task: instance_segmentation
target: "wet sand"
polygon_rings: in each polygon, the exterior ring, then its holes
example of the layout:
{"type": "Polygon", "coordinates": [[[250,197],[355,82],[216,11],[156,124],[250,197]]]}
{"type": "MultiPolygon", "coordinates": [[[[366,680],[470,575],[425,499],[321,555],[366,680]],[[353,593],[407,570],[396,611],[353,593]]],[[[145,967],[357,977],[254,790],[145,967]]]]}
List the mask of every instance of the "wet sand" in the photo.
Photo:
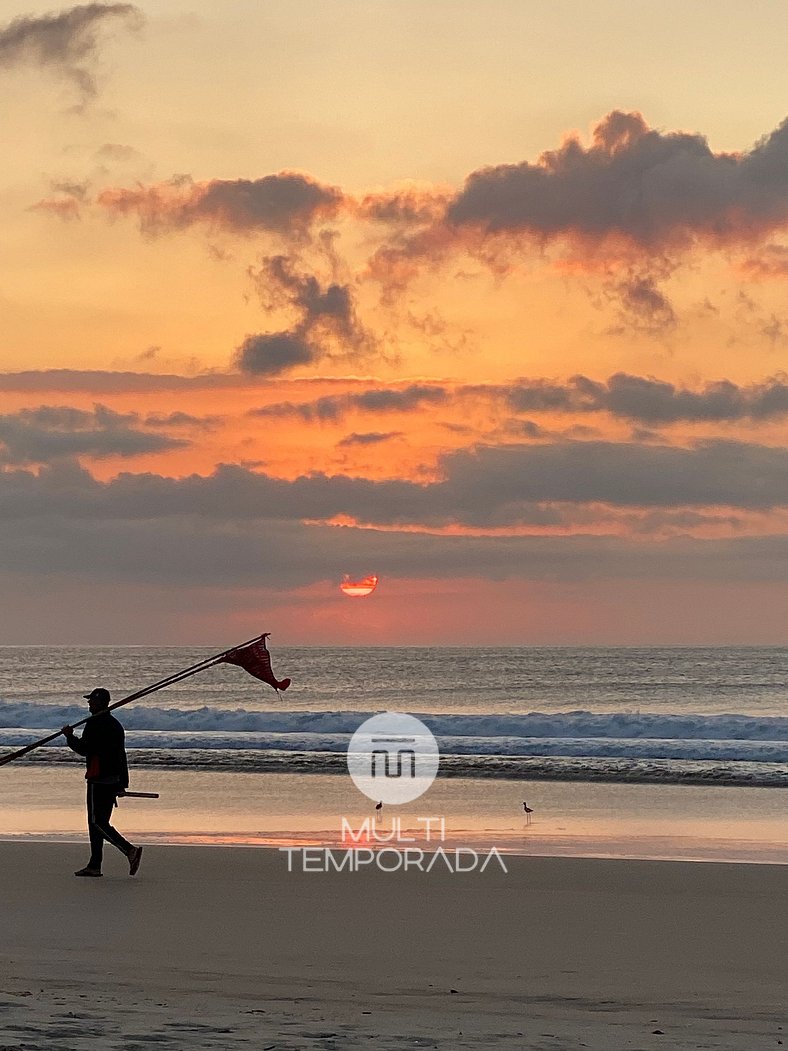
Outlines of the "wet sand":
{"type": "MultiPolygon", "coordinates": [[[[125,800],[116,814],[118,827],[132,840],[150,844],[283,846],[299,842],[337,843],[343,815],[356,826],[375,815],[379,827],[390,829],[395,819],[411,834],[418,835],[418,814],[443,815],[446,838],[452,846],[495,845],[506,852],[529,855],[780,863],[788,865],[788,790],[702,786],[542,783],[440,778],[430,788],[428,810],[420,800],[415,807],[387,808],[379,818],[372,803],[363,799],[347,776],[135,769],[134,789],[161,792],[160,800],[125,800]],[[531,823],[526,823],[521,800],[527,799],[534,812],[531,823]]],[[[0,839],[83,842],[85,837],[84,786],[79,768],[20,764],[0,768],[0,839]]]]}
{"type": "Polygon", "coordinates": [[[0,957],[0,1048],[24,1049],[258,1048],[591,1048],[608,1051],[626,1048],[773,1048],[786,1038],[785,993],[788,982],[785,909],[788,883],[787,866],[550,858],[506,858],[507,875],[494,863],[482,873],[450,874],[442,864],[429,872],[287,872],[287,857],[273,849],[148,846],[139,876],[130,880],[120,855],[108,856],[102,880],[76,880],[70,872],[85,861],[80,846],[0,842],[3,900],[0,957]]]}

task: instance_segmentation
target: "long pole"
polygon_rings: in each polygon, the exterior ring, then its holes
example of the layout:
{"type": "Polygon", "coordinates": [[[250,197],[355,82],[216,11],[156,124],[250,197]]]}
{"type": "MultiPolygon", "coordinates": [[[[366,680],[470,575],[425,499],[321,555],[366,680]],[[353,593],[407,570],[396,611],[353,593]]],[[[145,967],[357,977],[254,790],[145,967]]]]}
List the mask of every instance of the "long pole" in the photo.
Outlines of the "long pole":
{"type": "MultiPolygon", "coordinates": [[[[205,659],[190,667],[175,673],[112,704],[101,711],[113,710],[140,698],[181,681],[219,662],[235,650],[241,649],[267,637],[267,632],[213,656],[205,659]]],[[[7,764],[52,741],[62,735],[62,729],[51,734],[24,747],[0,757],[0,766],[7,764]]],[[[90,715],[71,725],[75,728],[83,725],[94,716],[90,715]]]]}

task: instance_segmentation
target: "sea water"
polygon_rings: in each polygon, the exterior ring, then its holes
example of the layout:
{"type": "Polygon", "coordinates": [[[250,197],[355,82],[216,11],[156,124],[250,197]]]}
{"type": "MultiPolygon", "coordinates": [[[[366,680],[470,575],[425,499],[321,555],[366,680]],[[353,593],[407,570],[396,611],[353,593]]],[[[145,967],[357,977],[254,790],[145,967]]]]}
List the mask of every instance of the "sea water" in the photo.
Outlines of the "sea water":
{"type": "MultiPolygon", "coordinates": [[[[235,666],[219,665],[121,709],[136,788],[167,786],[167,802],[124,804],[124,827],[151,839],[261,843],[330,842],[342,814],[366,815],[370,806],[345,774],[344,756],[351,734],[367,716],[389,709],[417,714],[435,734],[442,754],[438,781],[405,819],[432,811],[449,816],[449,835],[466,843],[496,840],[503,849],[549,853],[787,860],[785,806],[788,796],[788,648],[278,648],[271,644],[274,672],[294,682],[281,696],[235,666]],[[522,798],[536,811],[526,827],[522,798]]],[[[11,750],[85,714],[81,695],[98,684],[111,688],[114,701],[210,655],[210,650],[137,647],[0,647],[0,749],[11,750]]],[[[0,770],[0,834],[74,835],[81,819],[75,756],[62,746],[62,740],[0,770]]]]}

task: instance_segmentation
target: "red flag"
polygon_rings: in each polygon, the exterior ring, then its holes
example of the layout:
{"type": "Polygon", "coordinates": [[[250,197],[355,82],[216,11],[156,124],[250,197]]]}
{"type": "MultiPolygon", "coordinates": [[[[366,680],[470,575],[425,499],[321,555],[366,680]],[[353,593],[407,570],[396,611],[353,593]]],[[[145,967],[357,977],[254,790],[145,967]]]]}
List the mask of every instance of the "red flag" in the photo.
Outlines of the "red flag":
{"type": "Polygon", "coordinates": [[[254,677],[265,682],[278,691],[285,691],[291,683],[291,679],[276,680],[272,671],[270,654],[266,646],[265,637],[249,645],[231,651],[222,658],[222,662],[236,665],[241,667],[254,677]]]}

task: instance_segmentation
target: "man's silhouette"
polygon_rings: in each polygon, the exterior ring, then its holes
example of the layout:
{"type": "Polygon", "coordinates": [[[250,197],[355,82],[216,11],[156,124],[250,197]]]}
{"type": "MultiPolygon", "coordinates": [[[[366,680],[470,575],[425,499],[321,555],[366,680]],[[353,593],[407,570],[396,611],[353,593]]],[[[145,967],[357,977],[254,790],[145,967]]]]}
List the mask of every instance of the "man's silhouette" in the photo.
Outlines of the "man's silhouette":
{"type": "Polygon", "coordinates": [[[87,866],[75,872],[75,876],[98,877],[102,876],[103,844],[105,839],[119,849],[128,859],[130,875],[134,876],[139,867],[143,848],[133,846],[111,825],[110,820],[118,795],[122,795],[128,787],[129,779],[123,727],[108,709],[111,700],[109,690],[97,688],[84,697],[88,700],[91,716],[86,722],[81,739],[77,738],[71,726],[65,726],[62,731],[70,748],[86,758],[87,810],[91,855],[87,866]]]}

